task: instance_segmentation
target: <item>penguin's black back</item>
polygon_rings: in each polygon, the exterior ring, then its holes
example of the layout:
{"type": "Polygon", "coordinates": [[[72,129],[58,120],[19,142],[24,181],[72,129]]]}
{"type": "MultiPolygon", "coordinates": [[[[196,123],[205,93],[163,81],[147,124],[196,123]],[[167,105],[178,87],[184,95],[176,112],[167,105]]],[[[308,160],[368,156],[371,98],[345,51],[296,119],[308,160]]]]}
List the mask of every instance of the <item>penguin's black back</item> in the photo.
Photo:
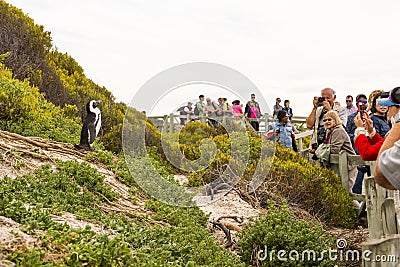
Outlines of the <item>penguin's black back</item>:
{"type": "Polygon", "coordinates": [[[87,116],[84,120],[81,132],[80,144],[78,145],[81,147],[90,147],[90,143],[93,142],[96,134],[95,126],[96,118],[96,114],[90,111],[90,105],[91,101],[89,101],[86,105],[87,116]],[[89,137],[89,132],[91,133],[90,135],[89,137]],[[91,140],[88,139],[90,138],[91,140]]]}

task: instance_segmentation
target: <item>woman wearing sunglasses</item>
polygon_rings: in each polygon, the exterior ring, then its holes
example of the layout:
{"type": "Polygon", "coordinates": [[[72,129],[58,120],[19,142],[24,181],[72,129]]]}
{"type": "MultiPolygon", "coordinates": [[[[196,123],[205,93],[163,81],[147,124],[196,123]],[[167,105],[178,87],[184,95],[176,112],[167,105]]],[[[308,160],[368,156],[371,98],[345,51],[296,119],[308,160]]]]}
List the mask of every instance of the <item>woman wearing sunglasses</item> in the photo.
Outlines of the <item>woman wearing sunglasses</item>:
{"type": "MultiPolygon", "coordinates": [[[[330,144],[330,154],[339,154],[340,151],[345,151],[351,155],[356,155],[355,151],[354,151],[349,137],[347,133],[343,127],[342,123],[336,111],[328,111],[323,118],[324,126],[327,130],[327,134],[324,144],[330,144]]],[[[351,193],[357,174],[357,170],[356,166],[349,166],[349,189],[351,193]]]]}

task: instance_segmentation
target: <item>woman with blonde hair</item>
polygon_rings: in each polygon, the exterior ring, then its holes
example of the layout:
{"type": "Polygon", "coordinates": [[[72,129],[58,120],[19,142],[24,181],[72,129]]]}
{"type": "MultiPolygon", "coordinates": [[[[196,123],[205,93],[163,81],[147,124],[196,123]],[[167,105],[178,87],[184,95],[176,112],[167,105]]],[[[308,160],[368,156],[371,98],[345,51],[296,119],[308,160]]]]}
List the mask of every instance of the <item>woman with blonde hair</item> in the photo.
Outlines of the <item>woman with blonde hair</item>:
{"type": "Polygon", "coordinates": [[[372,106],[373,100],[376,96],[381,94],[381,93],[385,91],[382,89],[378,89],[373,91],[372,91],[368,97],[368,101],[369,105],[368,111],[372,111],[370,110],[372,106]]]}
{"type": "MultiPolygon", "coordinates": [[[[339,154],[340,151],[345,151],[351,155],[356,155],[351,143],[350,139],[347,133],[343,127],[342,123],[336,111],[331,110],[326,113],[323,118],[324,126],[327,130],[326,138],[324,144],[330,144],[330,154],[339,154]]],[[[354,185],[357,173],[357,169],[356,166],[349,166],[349,191],[351,192],[354,185]]]]}

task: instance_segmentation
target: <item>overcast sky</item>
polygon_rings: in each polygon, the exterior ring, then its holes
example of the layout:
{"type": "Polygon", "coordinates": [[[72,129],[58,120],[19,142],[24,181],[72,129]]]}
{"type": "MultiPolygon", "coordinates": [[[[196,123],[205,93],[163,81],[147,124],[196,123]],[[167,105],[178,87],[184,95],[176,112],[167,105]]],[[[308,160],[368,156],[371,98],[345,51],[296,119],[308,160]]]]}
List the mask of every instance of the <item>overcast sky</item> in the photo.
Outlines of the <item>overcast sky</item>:
{"type": "MultiPolygon", "coordinates": [[[[22,10],[52,33],[53,43],[60,52],[67,52],[84,68],[86,76],[111,91],[119,101],[129,103],[138,89],[155,74],[177,65],[193,62],[211,62],[225,65],[239,71],[255,83],[272,108],[276,97],[291,100],[295,115],[309,115],[312,99],[323,87],[331,87],[337,91],[337,97],[343,106],[346,94],[370,93],[374,89],[389,90],[399,85],[400,55],[400,1],[373,1],[369,0],[357,1],[308,1],[266,0],[260,1],[204,0],[200,1],[134,0],[116,0],[112,1],[96,0],[70,1],[48,0],[5,0],[22,10]]],[[[181,95],[181,99],[176,99],[176,106],[186,99],[194,99],[199,94],[192,89],[181,95]]]]}

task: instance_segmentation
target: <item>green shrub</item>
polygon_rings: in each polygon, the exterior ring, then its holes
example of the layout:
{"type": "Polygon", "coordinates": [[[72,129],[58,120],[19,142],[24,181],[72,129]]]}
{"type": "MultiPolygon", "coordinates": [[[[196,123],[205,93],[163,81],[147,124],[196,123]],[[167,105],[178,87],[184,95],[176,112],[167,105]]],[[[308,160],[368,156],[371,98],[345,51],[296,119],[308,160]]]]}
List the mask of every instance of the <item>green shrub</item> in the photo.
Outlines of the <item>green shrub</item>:
{"type": "Polygon", "coordinates": [[[109,170],[114,171],[115,171],[116,167],[115,156],[112,152],[105,150],[100,150],[97,152],[89,152],[86,156],[86,160],[90,162],[97,163],[101,163],[105,165],[109,170]]]}
{"type": "Polygon", "coordinates": [[[72,106],[66,106],[65,110],[51,103],[46,101],[44,97],[36,87],[31,87],[27,81],[22,82],[12,78],[12,73],[8,70],[0,63],[0,129],[13,132],[27,136],[36,136],[64,142],[77,143],[79,140],[79,136],[81,127],[78,122],[77,118],[71,118],[71,114],[77,109],[72,106]]]}
{"type": "Polygon", "coordinates": [[[316,252],[316,259],[318,259],[323,251],[328,251],[334,243],[332,237],[328,234],[324,232],[321,225],[312,225],[308,222],[301,220],[296,220],[291,213],[287,206],[284,206],[280,209],[269,203],[267,213],[256,220],[254,224],[247,224],[240,234],[240,238],[239,242],[241,259],[247,263],[258,266],[261,264],[264,266],[334,266],[334,262],[330,261],[327,253],[323,255],[323,260],[315,260],[314,262],[312,256],[309,261],[308,254],[302,259],[302,252],[311,250],[316,252]],[[287,261],[282,261],[278,259],[277,255],[280,250],[286,251],[282,258],[287,258],[287,261]],[[293,250],[297,251],[299,255],[294,254],[290,254],[291,258],[289,258],[289,252],[293,250]]]}
{"type": "Polygon", "coordinates": [[[56,171],[51,170],[49,165],[42,166],[33,174],[29,174],[12,179],[6,177],[0,180],[0,215],[8,217],[22,224],[28,223],[31,229],[46,229],[51,226],[49,212],[57,213],[63,211],[71,212],[79,216],[91,219],[97,219],[101,221],[102,217],[100,209],[94,205],[104,201],[103,196],[107,197],[112,202],[117,196],[109,187],[104,185],[104,177],[88,165],[84,163],[80,164],[75,161],[58,162],[56,171]]]}

